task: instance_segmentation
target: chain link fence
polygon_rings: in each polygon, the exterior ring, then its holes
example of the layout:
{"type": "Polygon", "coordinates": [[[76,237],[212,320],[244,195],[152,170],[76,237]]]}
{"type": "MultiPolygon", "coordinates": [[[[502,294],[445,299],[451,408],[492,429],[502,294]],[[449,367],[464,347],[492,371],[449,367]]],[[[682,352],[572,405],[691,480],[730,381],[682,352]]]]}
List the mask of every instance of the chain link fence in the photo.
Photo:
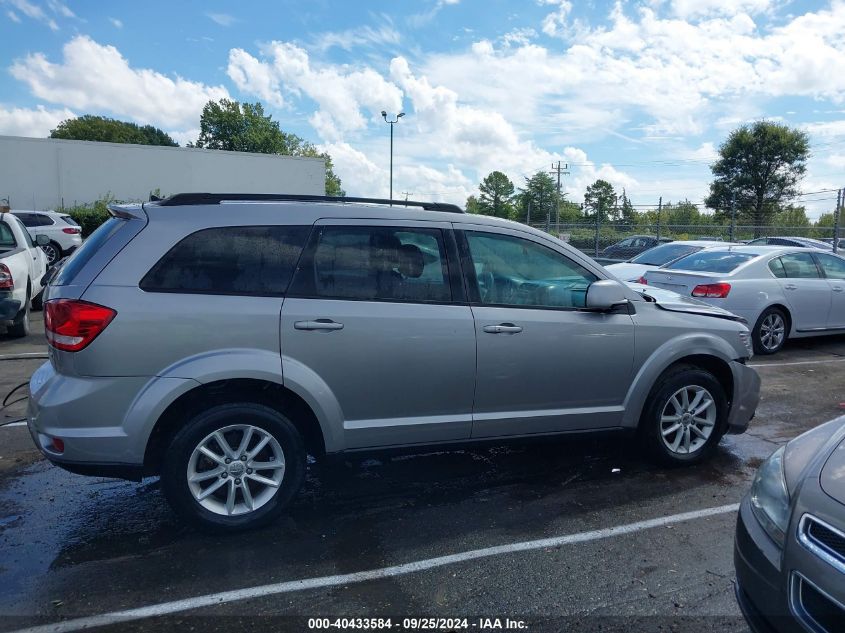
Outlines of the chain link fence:
{"type": "MultiPolygon", "coordinates": [[[[708,240],[724,242],[746,242],[763,237],[798,237],[827,242],[832,246],[835,227],[799,226],[762,226],[707,224],[695,225],[661,224],[639,224],[633,225],[609,222],[598,224],[590,219],[577,223],[531,223],[531,226],[554,235],[602,263],[622,262],[629,257],[620,258],[618,253],[624,249],[643,251],[645,244],[679,240],[708,240]],[[619,243],[633,238],[633,242],[619,247],[619,243]]],[[[840,228],[838,232],[838,253],[845,253],[845,232],[840,228]]]]}

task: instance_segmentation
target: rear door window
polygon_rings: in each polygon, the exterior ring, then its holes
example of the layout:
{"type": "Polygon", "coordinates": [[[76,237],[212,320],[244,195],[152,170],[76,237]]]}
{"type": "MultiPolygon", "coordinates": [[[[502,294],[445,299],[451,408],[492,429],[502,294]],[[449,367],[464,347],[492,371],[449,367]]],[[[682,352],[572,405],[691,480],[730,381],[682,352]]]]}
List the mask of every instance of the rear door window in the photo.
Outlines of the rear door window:
{"type": "Polygon", "coordinates": [[[775,258],[769,262],[768,266],[773,275],[778,278],[786,278],[787,275],[780,258],[775,258]]]}
{"type": "Polygon", "coordinates": [[[446,303],[452,300],[446,252],[442,229],[378,226],[330,226],[319,227],[314,233],[308,251],[308,257],[303,257],[290,291],[292,295],[317,298],[433,303],[446,303]]]}
{"type": "Polygon", "coordinates": [[[141,281],[140,287],[147,292],[158,292],[268,296],[283,296],[286,291],[310,229],[304,226],[260,226],[220,227],[201,230],[186,237],[168,251],[141,281]]]}
{"type": "Polygon", "coordinates": [[[786,278],[820,278],[821,276],[813,257],[810,253],[795,253],[784,255],[780,258],[786,274],[786,278]]]}
{"type": "Polygon", "coordinates": [[[26,227],[20,219],[14,216],[13,217],[13,221],[17,223],[22,233],[27,244],[31,248],[35,247],[33,240],[26,227]]]}
{"type": "Polygon", "coordinates": [[[17,246],[15,238],[10,226],[5,221],[0,221],[0,249],[5,250],[13,249],[17,246]]]}

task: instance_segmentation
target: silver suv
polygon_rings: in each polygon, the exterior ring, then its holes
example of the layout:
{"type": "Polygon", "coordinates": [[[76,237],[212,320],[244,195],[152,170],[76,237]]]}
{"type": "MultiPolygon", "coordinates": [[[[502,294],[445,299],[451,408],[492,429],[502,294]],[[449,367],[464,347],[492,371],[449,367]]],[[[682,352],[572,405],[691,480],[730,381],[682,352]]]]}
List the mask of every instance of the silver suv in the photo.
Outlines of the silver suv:
{"type": "Polygon", "coordinates": [[[745,362],[752,355],[747,325],[729,313],[664,291],[633,291],[583,254],[544,233],[514,222],[463,213],[452,205],[296,196],[183,194],[150,204],[111,207],[112,216],[54,275],[46,291],[45,320],[50,359],[32,376],[28,420],[32,438],[49,460],[75,473],[132,478],[160,474],[165,497],[184,518],[207,527],[228,531],[263,524],[278,516],[302,486],[308,453],[316,456],[344,452],[614,429],[636,431],[649,453],[668,464],[694,463],[711,453],[724,433],[745,431],[759,400],[759,377],[745,362]]]}

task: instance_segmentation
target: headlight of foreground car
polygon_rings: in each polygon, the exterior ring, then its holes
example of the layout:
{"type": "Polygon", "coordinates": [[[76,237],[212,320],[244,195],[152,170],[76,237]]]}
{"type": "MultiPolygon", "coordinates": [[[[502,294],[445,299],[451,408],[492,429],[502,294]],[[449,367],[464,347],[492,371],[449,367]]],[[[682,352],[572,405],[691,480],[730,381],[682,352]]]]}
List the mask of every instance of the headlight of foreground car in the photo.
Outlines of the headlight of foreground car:
{"type": "Polygon", "coordinates": [[[753,357],[753,345],[750,331],[746,330],[738,332],[741,341],[744,345],[747,352],[748,353],[747,358],[750,359],[753,357]]]}
{"type": "Polygon", "coordinates": [[[769,536],[782,548],[784,544],[786,530],[788,526],[790,513],[789,502],[789,495],[786,487],[783,464],[784,447],[781,447],[770,456],[767,461],[762,464],[757,473],[751,488],[750,500],[753,513],[769,536]]]}

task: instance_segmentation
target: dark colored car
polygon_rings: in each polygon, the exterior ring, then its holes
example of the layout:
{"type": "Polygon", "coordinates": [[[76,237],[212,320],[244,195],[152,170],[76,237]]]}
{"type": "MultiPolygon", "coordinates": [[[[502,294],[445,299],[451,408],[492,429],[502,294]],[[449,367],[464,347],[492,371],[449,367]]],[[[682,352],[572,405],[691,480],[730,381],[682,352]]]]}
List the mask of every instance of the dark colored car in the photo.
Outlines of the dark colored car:
{"type": "Polygon", "coordinates": [[[845,631],[845,415],[804,433],[776,451],[759,469],[750,492],[742,502],[737,523],[734,554],[737,580],[735,587],[738,603],[754,633],[833,633],[845,631]]]}
{"type": "Polygon", "coordinates": [[[640,235],[626,238],[606,248],[601,252],[600,257],[613,260],[626,261],[660,244],[673,241],[668,238],[658,238],[654,236],[640,235]]]}
{"type": "Polygon", "coordinates": [[[812,238],[787,236],[789,237],[776,236],[771,237],[762,237],[747,242],[747,245],[756,246],[764,245],[777,246],[785,246],[807,248],[816,248],[824,250],[830,250],[832,245],[820,240],[812,238]]]}

